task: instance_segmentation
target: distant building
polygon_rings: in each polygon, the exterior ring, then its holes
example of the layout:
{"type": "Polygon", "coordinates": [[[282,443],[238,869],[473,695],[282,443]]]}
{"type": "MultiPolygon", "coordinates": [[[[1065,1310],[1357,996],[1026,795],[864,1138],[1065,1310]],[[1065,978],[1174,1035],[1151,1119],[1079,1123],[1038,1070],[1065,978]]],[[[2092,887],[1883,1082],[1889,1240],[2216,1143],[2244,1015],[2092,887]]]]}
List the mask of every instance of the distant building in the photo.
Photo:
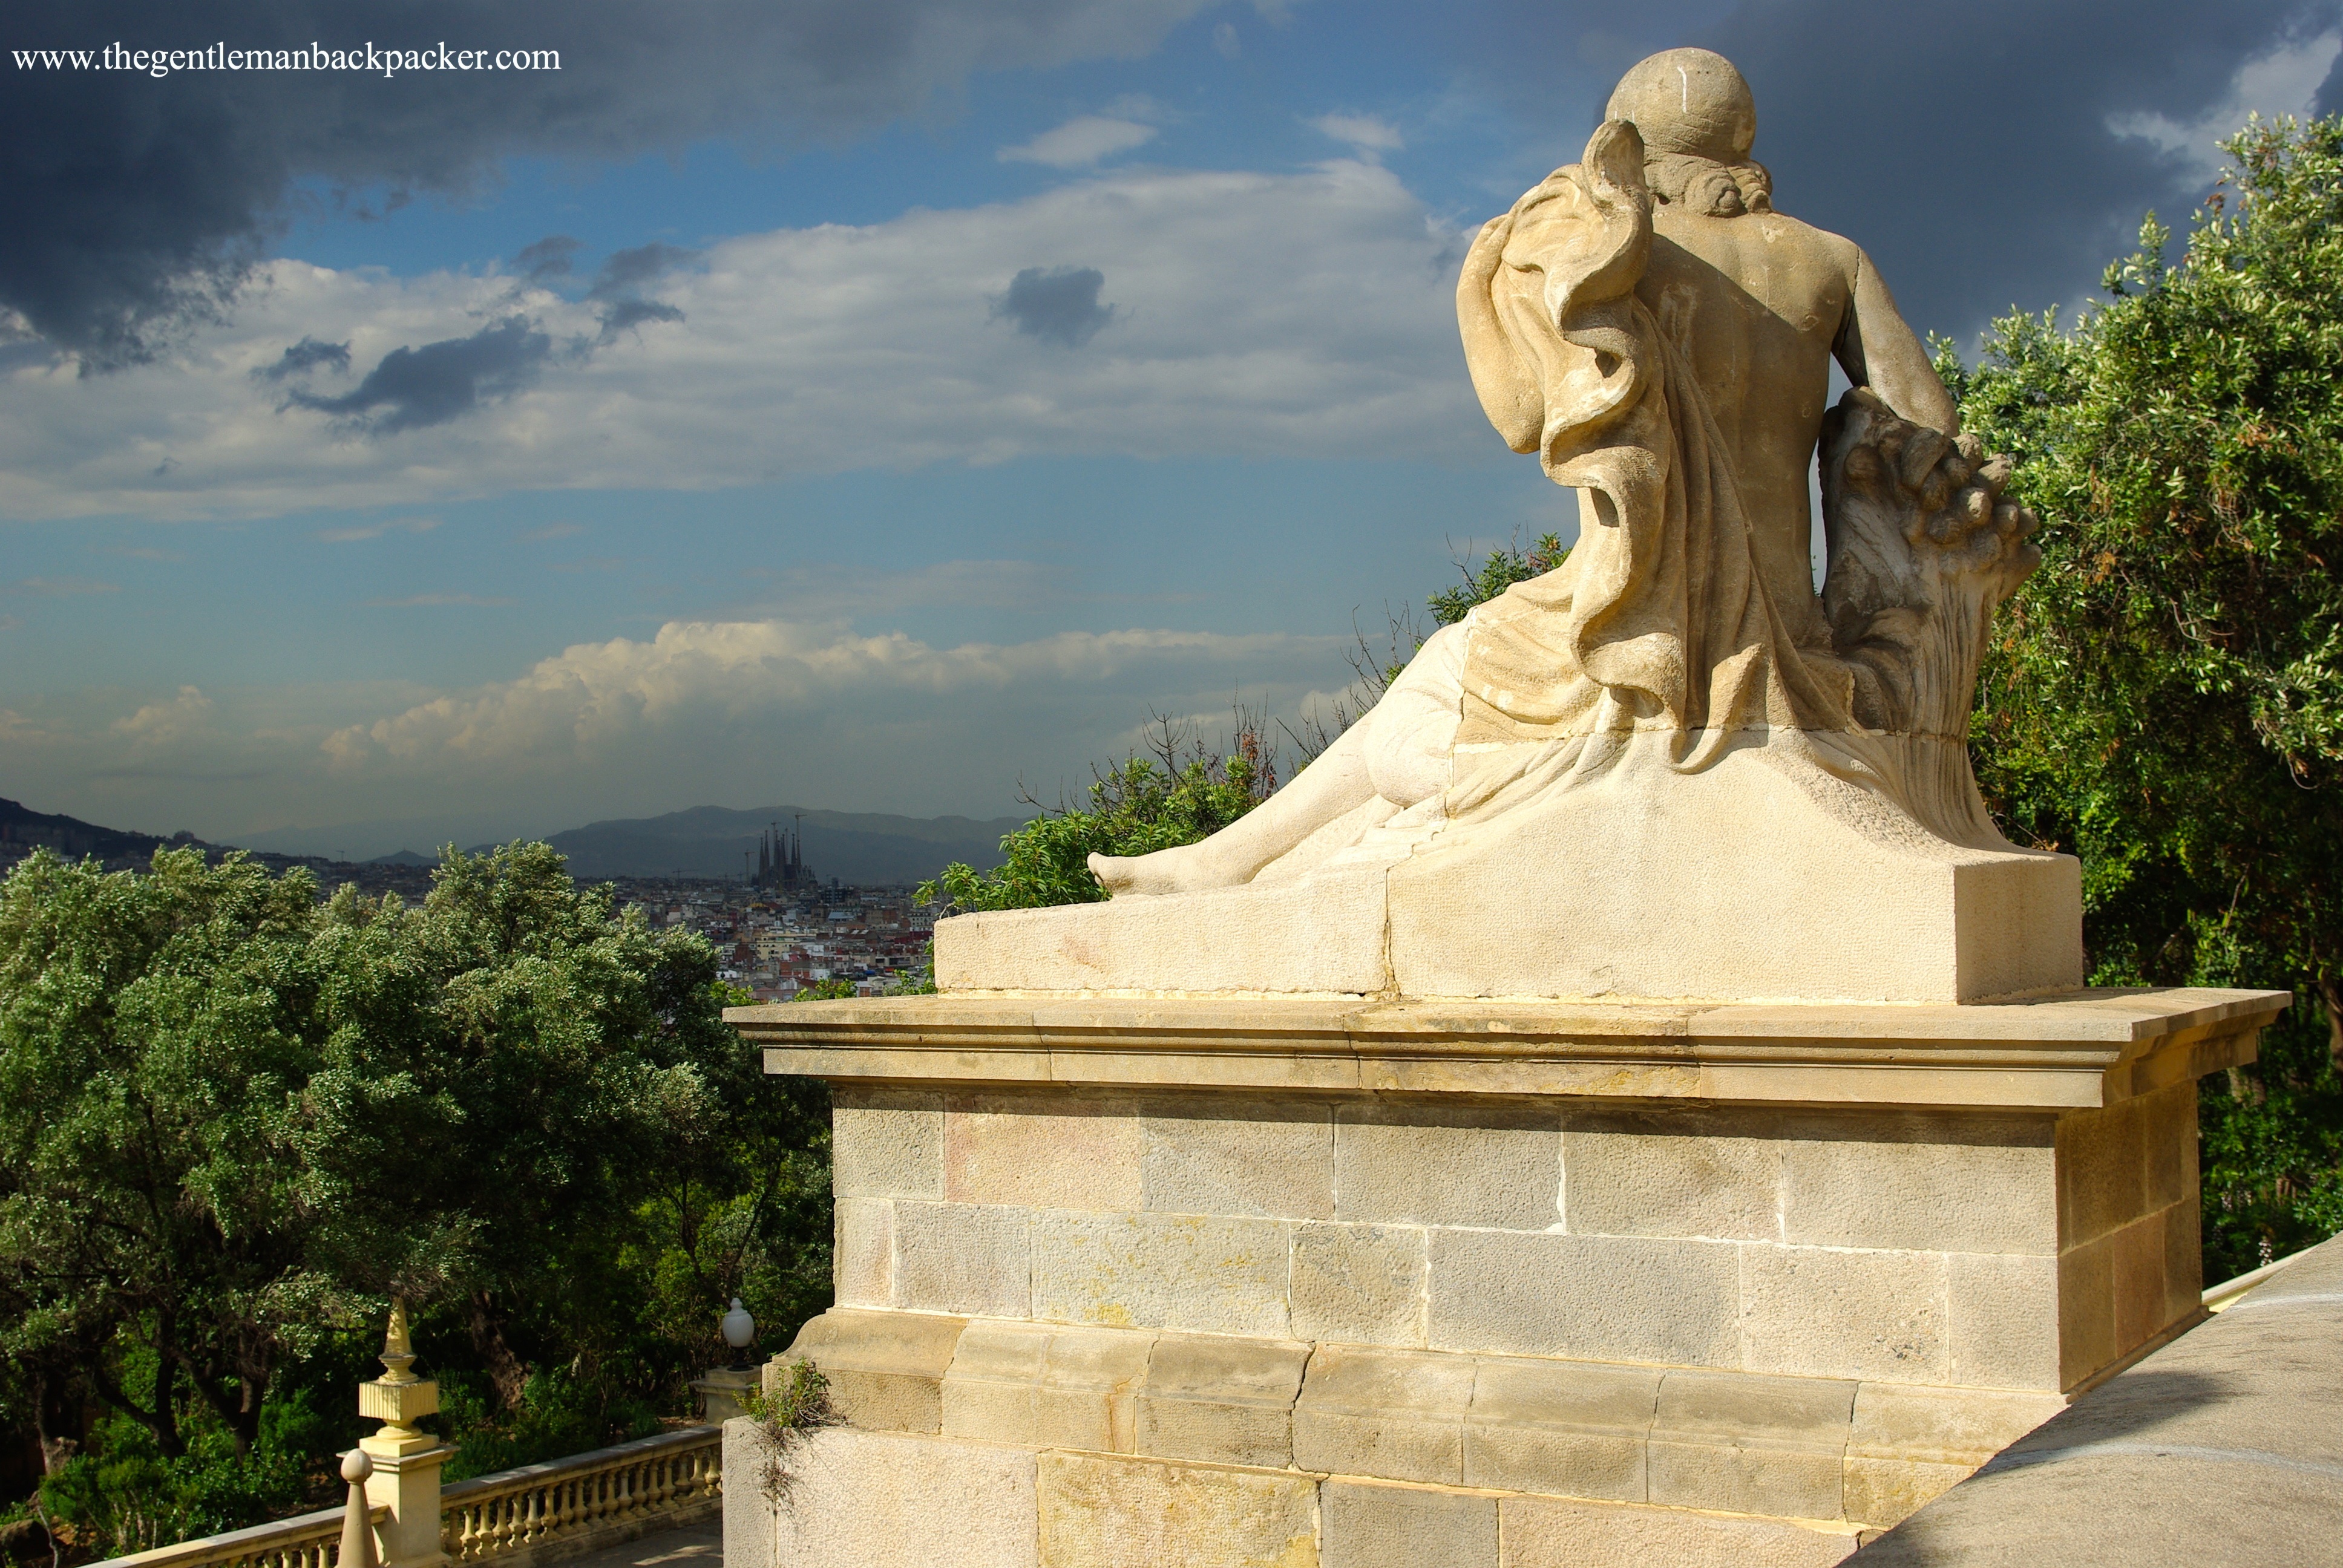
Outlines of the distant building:
{"type": "Polygon", "coordinates": [[[770,824],[767,832],[759,835],[756,855],[756,869],[749,879],[750,886],[764,891],[799,892],[820,888],[819,877],[804,863],[800,817],[796,829],[781,829],[777,823],[770,824]]]}

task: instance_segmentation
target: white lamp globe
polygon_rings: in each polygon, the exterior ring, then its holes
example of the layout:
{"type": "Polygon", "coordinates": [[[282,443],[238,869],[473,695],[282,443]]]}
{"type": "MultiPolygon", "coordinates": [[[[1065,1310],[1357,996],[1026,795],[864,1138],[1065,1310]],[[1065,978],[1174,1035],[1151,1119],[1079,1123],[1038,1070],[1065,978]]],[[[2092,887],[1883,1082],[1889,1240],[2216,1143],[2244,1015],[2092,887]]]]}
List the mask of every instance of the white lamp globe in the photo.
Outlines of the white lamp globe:
{"type": "Polygon", "coordinates": [[[736,1352],[745,1352],[753,1342],[755,1333],[755,1321],[738,1296],[731,1298],[729,1309],[720,1320],[720,1332],[727,1345],[736,1352]]]}

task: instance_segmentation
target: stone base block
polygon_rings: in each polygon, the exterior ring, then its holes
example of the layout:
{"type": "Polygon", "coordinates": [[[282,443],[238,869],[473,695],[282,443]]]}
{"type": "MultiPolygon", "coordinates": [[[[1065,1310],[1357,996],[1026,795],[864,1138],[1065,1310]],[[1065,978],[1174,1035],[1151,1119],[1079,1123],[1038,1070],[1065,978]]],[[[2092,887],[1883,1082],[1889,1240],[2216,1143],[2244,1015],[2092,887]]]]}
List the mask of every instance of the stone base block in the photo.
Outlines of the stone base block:
{"type": "Polygon", "coordinates": [[[1318,1562],[1318,1477],[1292,1472],[1172,1462],[1091,1453],[1050,1452],[1041,1455],[1037,1536],[1041,1568],[1304,1568],[1318,1562]]]}
{"type": "Polygon", "coordinates": [[[1889,1526],[2065,1405],[2058,1395],[1546,1359],[1322,1344],[835,1309],[809,1324],[788,1358],[808,1357],[830,1375],[839,1407],[856,1426],[925,1434],[930,1412],[939,1412],[941,1438],[1146,1460],[1207,1472],[1294,1472],[1509,1495],[1537,1495],[1867,1527],[1889,1526]]]}
{"type": "Polygon", "coordinates": [[[1368,853],[1376,838],[1290,881],[1272,866],[1252,885],[1050,909],[967,914],[937,924],[936,981],[947,991],[1263,992],[1441,997],[1712,998],[1957,1003],[2082,984],[2080,864],[2070,856],[1946,843],[1877,796],[1814,769],[1788,769],[1751,749],[1690,775],[1627,767],[1500,823],[1463,829],[1432,826],[1368,853]]]}
{"type": "Polygon", "coordinates": [[[1514,1496],[1500,1502],[1501,1568],[1622,1568],[1625,1565],[1695,1564],[1738,1568],[1828,1568],[1852,1554],[1858,1543],[1857,1533],[1780,1521],[1514,1496]]]}
{"type": "Polygon", "coordinates": [[[763,1440],[752,1422],[736,1421],[726,1427],[726,1568],[1825,1568],[1855,1549],[1854,1528],[1661,1507],[1578,1502],[1483,1489],[1386,1483],[1298,1470],[1222,1465],[833,1428],[813,1432],[792,1455],[787,1486],[771,1497],[759,1484],[763,1440]]]}

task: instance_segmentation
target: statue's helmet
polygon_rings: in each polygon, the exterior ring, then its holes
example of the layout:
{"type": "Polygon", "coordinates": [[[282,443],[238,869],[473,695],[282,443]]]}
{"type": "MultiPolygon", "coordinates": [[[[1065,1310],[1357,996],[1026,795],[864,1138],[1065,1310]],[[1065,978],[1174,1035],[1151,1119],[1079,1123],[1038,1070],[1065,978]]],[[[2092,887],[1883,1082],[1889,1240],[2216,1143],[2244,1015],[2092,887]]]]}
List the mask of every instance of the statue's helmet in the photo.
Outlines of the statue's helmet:
{"type": "Polygon", "coordinates": [[[1624,73],[1606,106],[1605,119],[1634,122],[1650,155],[1684,155],[1730,166],[1746,161],[1754,140],[1755,123],[1754,99],[1746,81],[1730,62],[1711,51],[1688,47],[1655,53],[1624,73]]]}

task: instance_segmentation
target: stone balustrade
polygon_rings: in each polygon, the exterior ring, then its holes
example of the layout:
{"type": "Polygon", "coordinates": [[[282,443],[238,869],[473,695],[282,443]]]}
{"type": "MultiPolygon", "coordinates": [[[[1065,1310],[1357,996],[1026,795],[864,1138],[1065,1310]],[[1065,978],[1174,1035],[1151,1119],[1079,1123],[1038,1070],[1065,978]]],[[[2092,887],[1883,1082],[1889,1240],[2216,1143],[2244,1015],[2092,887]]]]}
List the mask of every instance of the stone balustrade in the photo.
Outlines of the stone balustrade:
{"type": "Polygon", "coordinates": [[[441,1492],[442,1548],[448,1562],[468,1563],[491,1558],[512,1565],[588,1550],[654,1530],[695,1522],[721,1510],[721,1433],[716,1427],[696,1427],[448,1485],[441,1492]]]}
{"type": "MultiPolygon", "coordinates": [[[[336,1507],[107,1560],[97,1568],[337,1568],[345,1516],[344,1507],[336,1507]]],[[[388,1520],[388,1508],[377,1504],[370,1510],[371,1522],[378,1528],[388,1520]]]]}

